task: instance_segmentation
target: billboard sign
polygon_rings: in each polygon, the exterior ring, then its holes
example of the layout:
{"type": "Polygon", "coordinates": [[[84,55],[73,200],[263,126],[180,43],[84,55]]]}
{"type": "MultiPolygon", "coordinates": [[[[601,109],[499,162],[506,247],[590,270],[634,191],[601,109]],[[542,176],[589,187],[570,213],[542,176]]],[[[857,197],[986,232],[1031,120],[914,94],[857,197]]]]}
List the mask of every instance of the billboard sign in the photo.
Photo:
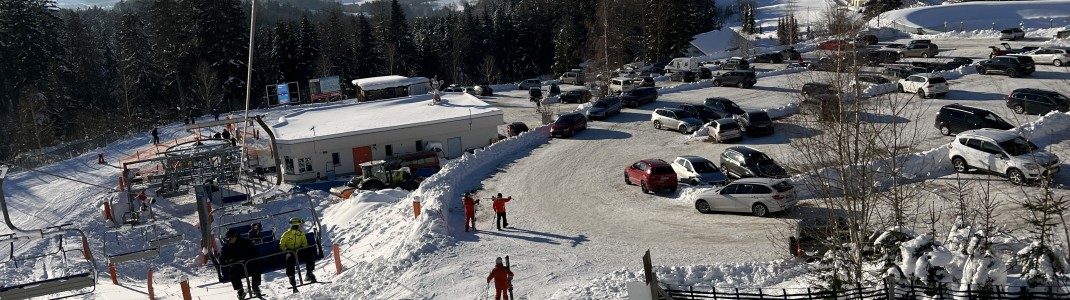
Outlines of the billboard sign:
{"type": "Polygon", "coordinates": [[[278,100],[279,105],[290,104],[290,98],[288,90],[288,83],[282,83],[277,85],[276,94],[277,92],[278,100]]]}
{"type": "Polygon", "coordinates": [[[332,76],[328,77],[325,77],[309,80],[310,88],[310,92],[312,100],[315,101],[319,99],[328,99],[341,96],[340,80],[339,76],[332,76]]]}

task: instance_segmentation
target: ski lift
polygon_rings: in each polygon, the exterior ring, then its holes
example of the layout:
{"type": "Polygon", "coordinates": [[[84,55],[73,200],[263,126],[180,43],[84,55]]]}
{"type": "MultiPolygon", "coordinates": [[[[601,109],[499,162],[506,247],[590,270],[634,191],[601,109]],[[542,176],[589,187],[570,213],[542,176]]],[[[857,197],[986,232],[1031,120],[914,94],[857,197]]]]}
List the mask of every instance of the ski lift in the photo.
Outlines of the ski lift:
{"type": "Polygon", "coordinates": [[[0,236],[0,244],[8,247],[5,275],[11,284],[0,284],[0,299],[24,299],[75,292],[55,298],[67,298],[95,292],[97,274],[96,265],[89,251],[84,233],[79,230],[63,228],[71,224],[45,228],[40,236],[18,235],[14,233],[0,236]],[[15,249],[22,247],[35,247],[46,241],[55,243],[56,250],[40,252],[36,249],[26,249],[22,252],[15,249]],[[39,263],[47,268],[45,272],[49,278],[41,279],[35,277],[34,270],[39,263]],[[67,240],[76,236],[81,239],[82,247],[71,247],[67,240]],[[23,282],[12,278],[21,275],[33,279],[23,282]],[[35,254],[26,256],[18,255],[19,252],[35,254]],[[69,235],[74,232],[78,235],[69,235]]]}
{"type": "MultiPolygon", "coordinates": [[[[286,269],[285,255],[291,254],[298,258],[299,262],[304,260],[298,254],[311,252],[313,261],[318,261],[324,257],[322,245],[322,228],[311,197],[306,193],[301,193],[307,201],[307,207],[293,209],[291,203],[277,203],[282,201],[278,200],[265,203],[263,208],[244,206],[227,206],[212,212],[214,219],[221,225],[216,225],[212,230],[213,237],[218,238],[221,245],[226,243],[225,233],[230,229],[234,229],[238,234],[253,241],[258,255],[254,258],[244,262],[234,263],[224,265],[216,259],[212,259],[221,283],[229,281],[228,271],[230,267],[239,265],[247,271],[250,263],[256,264],[261,273],[271,272],[286,269]],[[305,229],[305,235],[308,242],[308,247],[295,251],[281,251],[279,238],[289,227],[289,219],[293,217],[298,217],[312,224],[305,229]],[[260,227],[259,234],[249,234],[252,227],[260,227]],[[272,209],[272,207],[286,207],[290,208],[272,209]]],[[[300,277],[302,264],[298,263],[296,272],[300,277]]],[[[219,257],[219,251],[213,249],[215,257],[219,257]]],[[[300,199],[296,197],[290,199],[300,199]]]]}

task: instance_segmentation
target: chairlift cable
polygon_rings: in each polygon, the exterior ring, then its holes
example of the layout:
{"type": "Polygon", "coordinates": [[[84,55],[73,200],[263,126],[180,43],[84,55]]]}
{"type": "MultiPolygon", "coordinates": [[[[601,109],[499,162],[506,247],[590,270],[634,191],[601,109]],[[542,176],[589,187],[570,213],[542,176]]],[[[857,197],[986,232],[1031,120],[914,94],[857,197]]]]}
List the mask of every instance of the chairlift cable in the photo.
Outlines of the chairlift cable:
{"type": "Polygon", "coordinates": [[[40,170],[33,168],[26,167],[5,161],[0,161],[1,163],[41,173],[62,179],[64,179],[96,187],[100,188],[105,189],[111,192],[120,192],[117,189],[96,184],[77,179],[56,174],[40,170]]]}

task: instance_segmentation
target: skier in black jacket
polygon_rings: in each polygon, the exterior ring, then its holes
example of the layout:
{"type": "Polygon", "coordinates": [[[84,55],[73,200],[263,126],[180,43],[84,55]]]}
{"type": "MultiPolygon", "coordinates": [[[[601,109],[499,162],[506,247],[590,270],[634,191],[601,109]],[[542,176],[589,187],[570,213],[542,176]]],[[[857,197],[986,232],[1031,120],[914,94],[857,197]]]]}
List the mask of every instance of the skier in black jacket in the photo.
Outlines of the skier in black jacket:
{"type": "MultiPolygon", "coordinates": [[[[222,248],[219,259],[224,266],[229,264],[245,262],[258,256],[256,248],[250,240],[243,238],[232,228],[226,232],[227,242],[222,248]]],[[[244,268],[239,264],[229,266],[228,274],[234,289],[238,291],[238,299],[246,299],[246,294],[242,286],[242,280],[245,276],[245,268],[247,268],[252,278],[251,297],[256,297],[260,296],[261,275],[258,267],[255,262],[248,262],[244,268]]]]}

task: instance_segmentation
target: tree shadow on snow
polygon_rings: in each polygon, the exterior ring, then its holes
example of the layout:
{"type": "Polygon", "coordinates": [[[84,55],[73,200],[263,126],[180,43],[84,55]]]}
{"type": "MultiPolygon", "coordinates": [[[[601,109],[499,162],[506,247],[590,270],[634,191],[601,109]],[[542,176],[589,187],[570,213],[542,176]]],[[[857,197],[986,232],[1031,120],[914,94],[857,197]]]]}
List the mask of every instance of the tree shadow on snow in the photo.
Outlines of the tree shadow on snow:
{"type": "Polygon", "coordinates": [[[869,123],[908,123],[911,121],[909,119],[899,116],[883,114],[878,114],[866,112],[862,112],[858,114],[859,121],[869,123]]]}
{"type": "Polygon", "coordinates": [[[491,230],[480,231],[479,234],[496,236],[510,238],[516,238],[532,242],[543,243],[554,245],[561,245],[564,240],[571,241],[570,246],[575,247],[580,244],[590,240],[583,234],[573,237],[534,231],[510,227],[510,228],[503,231],[491,230]]]}
{"type": "Polygon", "coordinates": [[[621,113],[606,118],[599,121],[603,122],[616,123],[629,123],[641,121],[649,121],[651,117],[649,113],[642,113],[631,111],[622,111],[621,113]]]}
{"type": "Polygon", "coordinates": [[[577,133],[573,136],[568,138],[574,140],[598,140],[621,139],[627,139],[632,137],[632,134],[627,133],[618,131],[595,128],[588,128],[584,130],[577,133]]]}
{"type": "Polygon", "coordinates": [[[981,101],[991,100],[992,101],[1006,101],[1006,95],[1002,94],[995,93],[989,92],[971,91],[963,90],[952,90],[942,99],[937,100],[958,100],[981,101]]]}

